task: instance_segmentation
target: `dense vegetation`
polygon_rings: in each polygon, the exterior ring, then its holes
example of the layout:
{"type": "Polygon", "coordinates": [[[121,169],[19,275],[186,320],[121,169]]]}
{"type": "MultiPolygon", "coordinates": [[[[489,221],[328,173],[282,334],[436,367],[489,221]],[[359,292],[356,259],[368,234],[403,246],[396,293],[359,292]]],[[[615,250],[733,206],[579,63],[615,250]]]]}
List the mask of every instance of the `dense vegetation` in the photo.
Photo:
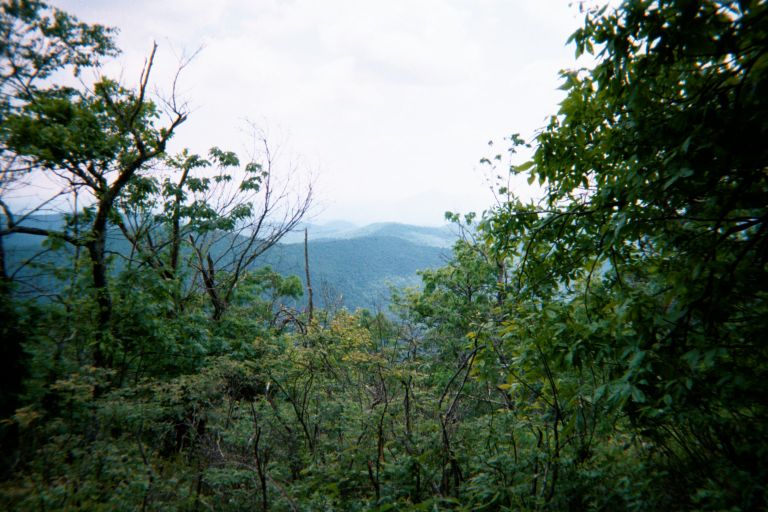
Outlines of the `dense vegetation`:
{"type": "MultiPolygon", "coordinates": [[[[563,73],[566,100],[534,141],[534,159],[509,169],[541,182],[547,195],[541,203],[525,204],[501,187],[499,204],[480,216],[449,215],[465,232],[446,267],[422,272],[423,289],[402,291],[394,298],[397,316],[281,307],[284,298],[302,294],[299,279],[253,269],[262,245],[296,224],[291,211],[263,236],[252,238],[243,227],[258,209],[250,198],[215,207],[215,185],[237,183],[237,197],[269,191],[270,162],[255,160],[241,168],[236,155],[214,148],[207,159],[191,154],[167,156],[164,145],[187,113],[172,98],[159,108],[144,95],[151,59],[136,91],[106,79],[85,90],[52,85],[44,77],[93,65],[115,53],[107,28],[85,25],[34,0],[2,4],[2,192],[7,193],[36,171],[57,175],[89,201],[56,232],[28,225],[4,202],[0,239],[21,234],[46,236],[50,250],[71,250],[67,265],[51,269],[62,290],[46,300],[21,300],[13,275],[2,260],[2,472],[0,503],[4,509],[187,510],[756,510],[768,508],[768,359],[768,204],[768,8],[763,1],[625,1],[618,9],[592,11],[571,39],[577,51],[597,54],[594,68],[563,73]],[[135,250],[119,266],[105,248],[104,237],[111,228],[121,228],[135,250]]],[[[508,140],[511,154],[523,141],[515,135],[508,140]]],[[[492,155],[486,162],[499,167],[506,157],[492,155]]]]}

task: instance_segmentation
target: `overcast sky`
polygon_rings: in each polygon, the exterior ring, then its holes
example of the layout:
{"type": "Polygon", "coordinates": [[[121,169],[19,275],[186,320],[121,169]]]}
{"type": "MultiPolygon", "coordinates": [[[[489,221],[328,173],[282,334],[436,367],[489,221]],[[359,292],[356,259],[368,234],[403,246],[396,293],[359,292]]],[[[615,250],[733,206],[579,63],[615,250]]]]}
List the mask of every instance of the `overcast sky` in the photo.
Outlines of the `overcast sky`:
{"type": "MultiPolygon", "coordinates": [[[[288,0],[52,0],[53,4],[85,20],[118,27],[122,57],[105,68],[110,75],[121,74],[126,85],[134,85],[154,39],[160,45],[153,83],[167,92],[180,55],[204,47],[181,76],[180,92],[192,108],[192,113],[175,138],[173,149],[188,147],[199,153],[214,145],[240,152],[249,144],[244,122],[248,118],[268,130],[275,143],[284,140],[302,169],[315,175],[317,184],[316,221],[342,219],[361,224],[383,220],[433,225],[442,224],[444,211],[482,211],[494,202],[479,159],[490,154],[487,143],[517,132],[529,138],[555,113],[562,95],[558,70],[574,67],[573,48],[565,45],[568,36],[582,23],[577,7],[568,0],[288,0]]],[[[530,193],[521,186],[516,192],[525,197],[530,193]]]]}

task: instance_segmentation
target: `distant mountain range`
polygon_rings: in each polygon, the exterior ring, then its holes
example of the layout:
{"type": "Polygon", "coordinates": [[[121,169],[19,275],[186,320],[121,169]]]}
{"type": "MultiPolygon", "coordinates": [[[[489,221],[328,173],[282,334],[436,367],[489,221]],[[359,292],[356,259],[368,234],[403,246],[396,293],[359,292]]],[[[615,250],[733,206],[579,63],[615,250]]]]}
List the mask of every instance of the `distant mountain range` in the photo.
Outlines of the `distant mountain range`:
{"type": "MultiPolygon", "coordinates": [[[[420,281],[416,271],[442,266],[449,252],[447,248],[413,242],[404,236],[385,236],[373,234],[341,239],[327,238],[308,243],[310,268],[316,300],[321,307],[337,306],[342,305],[350,309],[361,307],[376,309],[387,307],[391,293],[391,287],[416,286],[420,281]]],[[[277,245],[261,260],[283,274],[297,274],[304,280],[303,242],[277,245]]],[[[404,229],[402,235],[410,234],[404,229]]]]}
{"type": "MultiPolygon", "coordinates": [[[[394,223],[379,223],[361,226],[342,221],[321,224],[306,224],[284,237],[282,241],[254,262],[256,267],[268,265],[283,275],[296,274],[304,281],[304,227],[308,231],[310,267],[315,302],[320,307],[345,307],[352,310],[357,308],[384,309],[389,304],[392,287],[417,286],[420,282],[417,271],[443,265],[457,236],[450,227],[428,227],[394,223]]],[[[6,252],[9,261],[13,266],[39,252],[42,247],[42,238],[32,235],[13,235],[6,238],[6,252]]],[[[27,220],[25,225],[54,229],[62,224],[62,216],[39,216],[27,220]]],[[[116,233],[112,249],[120,252],[127,242],[116,233]]],[[[40,284],[44,289],[51,279],[39,274],[40,284]]]]}
{"type": "Polygon", "coordinates": [[[303,243],[304,229],[308,229],[309,241],[348,239],[353,239],[369,237],[391,237],[409,241],[417,245],[424,245],[433,247],[450,248],[456,240],[456,234],[451,226],[433,227],[420,226],[397,223],[375,223],[361,227],[345,221],[335,221],[324,224],[304,224],[283,239],[283,243],[303,243]]]}

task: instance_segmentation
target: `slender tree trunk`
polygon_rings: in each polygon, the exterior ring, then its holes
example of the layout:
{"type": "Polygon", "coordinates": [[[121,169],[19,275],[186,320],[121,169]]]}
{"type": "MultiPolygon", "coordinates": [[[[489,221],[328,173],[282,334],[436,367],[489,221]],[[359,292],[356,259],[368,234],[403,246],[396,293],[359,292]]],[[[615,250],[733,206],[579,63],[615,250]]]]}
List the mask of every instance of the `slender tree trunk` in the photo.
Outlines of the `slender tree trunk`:
{"type": "Polygon", "coordinates": [[[108,217],[113,209],[114,201],[141,165],[135,162],[125,168],[112,186],[102,189],[97,211],[89,236],[87,246],[92,267],[92,277],[95,297],[98,309],[97,323],[100,339],[94,351],[94,363],[96,367],[110,366],[111,362],[103,350],[103,345],[107,343],[111,331],[112,303],[108,280],[108,270],[106,258],[106,242],[108,227],[108,217]]]}
{"type": "Polygon", "coordinates": [[[497,305],[502,306],[506,298],[506,283],[507,285],[506,267],[505,263],[502,259],[496,262],[497,270],[497,305]]]}
{"type": "Polygon", "coordinates": [[[172,234],[171,243],[170,266],[174,279],[177,275],[178,263],[181,243],[180,232],[181,207],[183,199],[183,188],[190,170],[190,166],[185,166],[177,186],[174,202],[172,222],[172,234]]]}
{"type": "Polygon", "coordinates": [[[314,308],[313,301],[313,292],[311,284],[310,273],[308,250],[308,231],[305,227],[304,247],[305,267],[308,298],[308,325],[312,323],[313,317],[314,308]]]}
{"type": "Polygon", "coordinates": [[[104,235],[99,233],[97,229],[93,229],[94,238],[87,246],[92,268],[92,278],[97,309],[97,324],[100,338],[94,350],[94,365],[98,367],[109,366],[108,356],[104,352],[103,345],[107,340],[110,329],[112,310],[112,303],[108,283],[104,235]]]}
{"type": "Polygon", "coordinates": [[[207,261],[208,269],[202,273],[202,276],[204,281],[214,309],[213,314],[213,321],[220,321],[228,308],[228,302],[222,298],[217,287],[215,279],[215,267],[212,259],[209,253],[207,256],[207,261]]]}

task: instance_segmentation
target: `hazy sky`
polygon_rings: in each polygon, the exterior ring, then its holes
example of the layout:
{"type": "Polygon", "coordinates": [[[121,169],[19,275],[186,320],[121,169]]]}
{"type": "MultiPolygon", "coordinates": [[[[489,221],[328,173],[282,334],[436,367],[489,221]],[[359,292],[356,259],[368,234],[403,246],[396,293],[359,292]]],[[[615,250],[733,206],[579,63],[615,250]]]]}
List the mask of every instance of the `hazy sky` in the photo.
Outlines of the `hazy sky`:
{"type": "Polygon", "coordinates": [[[240,152],[249,143],[244,124],[247,118],[267,129],[276,142],[286,139],[291,154],[299,157],[300,168],[315,175],[317,186],[316,221],[343,219],[362,224],[381,220],[440,225],[445,211],[482,211],[492,203],[486,176],[478,162],[490,153],[487,143],[518,132],[530,138],[555,111],[562,94],[557,71],[574,66],[573,49],[564,43],[581,22],[577,7],[568,0],[136,0],[52,0],[53,4],[83,19],[119,27],[118,43],[124,54],[106,68],[109,75],[120,75],[127,85],[134,85],[154,39],[160,45],[153,82],[160,91],[168,91],[180,55],[204,47],[181,76],[180,91],[194,111],[175,137],[173,149],[188,147],[201,153],[214,145],[240,152]]]}

